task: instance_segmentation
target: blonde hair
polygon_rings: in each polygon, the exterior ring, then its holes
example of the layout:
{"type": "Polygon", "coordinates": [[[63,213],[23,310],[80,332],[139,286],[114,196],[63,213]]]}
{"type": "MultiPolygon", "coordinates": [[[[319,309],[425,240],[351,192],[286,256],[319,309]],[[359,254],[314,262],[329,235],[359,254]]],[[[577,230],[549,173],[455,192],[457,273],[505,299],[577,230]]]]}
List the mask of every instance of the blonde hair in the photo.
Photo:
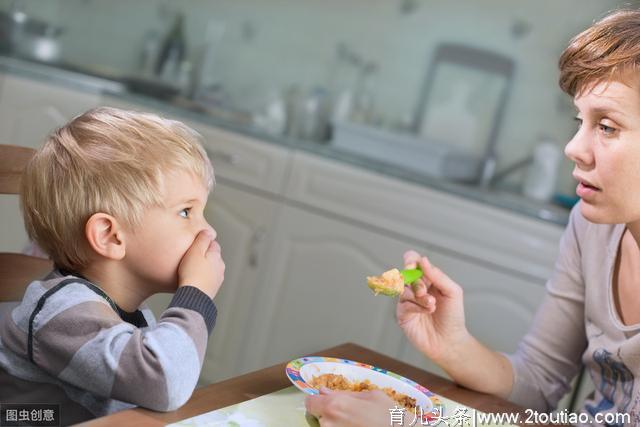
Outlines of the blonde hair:
{"type": "Polygon", "coordinates": [[[49,135],[43,147],[38,151],[25,168],[21,185],[21,205],[25,224],[29,237],[41,247],[60,268],[76,271],[86,266],[89,252],[85,236],[85,223],[96,212],[109,213],[131,229],[140,224],[145,209],[152,206],[162,206],[163,177],[172,171],[185,170],[202,179],[203,183],[210,191],[214,183],[213,168],[202,146],[200,135],[180,122],[166,119],[153,114],[128,111],[112,108],[95,108],[75,118],[49,135]]]}
{"type": "Polygon", "coordinates": [[[572,96],[576,96],[592,85],[607,81],[622,80],[637,73],[640,63],[640,11],[624,9],[609,14],[573,38],[562,54],[559,61],[560,73],[559,83],[562,90],[572,96]]]}

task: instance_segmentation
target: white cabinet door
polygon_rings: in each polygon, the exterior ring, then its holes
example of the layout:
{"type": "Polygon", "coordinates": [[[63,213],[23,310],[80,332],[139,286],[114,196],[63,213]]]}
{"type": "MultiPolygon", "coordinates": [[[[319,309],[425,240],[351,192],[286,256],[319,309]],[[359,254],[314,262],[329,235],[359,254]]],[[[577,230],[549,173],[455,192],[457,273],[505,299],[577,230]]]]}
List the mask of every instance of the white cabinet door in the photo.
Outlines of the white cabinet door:
{"type": "Polygon", "coordinates": [[[465,310],[468,328],[481,341],[497,351],[513,351],[528,328],[545,290],[542,286],[433,249],[426,245],[422,247],[366,228],[349,224],[298,208],[286,207],[279,219],[273,243],[274,256],[264,283],[256,295],[255,317],[249,335],[245,362],[249,369],[255,369],[348,341],[357,343],[423,368],[442,373],[439,369],[411,346],[395,322],[396,299],[373,295],[366,286],[366,277],[400,265],[404,251],[413,248],[429,256],[432,261],[463,286],[465,293],[465,310]]]}
{"type": "MultiPolygon", "coordinates": [[[[98,105],[99,96],[56,86],[56,85],[18,77],[2,73],[0,77],[0,144],[9,144],[37,148],[42,145],[47,134],[57,127],[65,123],[76,115],[98,105]]],[[[23,249],[28,240],[21,215],[17,196],[6,196],[0,198],[0,236],[0,251],[19,252],[23,249]]]]}
{"type": "MultiPolygon", "coordinates": [[[[262,285],[265,266],[269,265],[271,232],[271,225],[275,220],[277,205],[270,199],[218,183],[209,199],[205,214],[208,220],[217,231],[226,267],[223,286],[214,300],[218,309],[218,318],[209,342],[200,379],[202,385],[242,374],[248,371],[239,363],[248,343],[247,332],[256,326],[249,323],[251,304],[255,299],[257,287],[262,285]]],[[[170,302],[172,295],[161,294],[148,299],[149,304],[158,317],[170,302]]]]}
{"type": "Polygon", "coordinates": [[[272,246],[273,256],[268,272],[254,295],[254,316],[246,336],[245,366],[249,369],[256,369],[346,342],[354,342],[392,356],[398,356],[401,346],[402,335],[395,322],[395,299],[382,296],[374,296],[366,284],[366,276],[376,274],[400,264],[403,251],[408,247],[405,243],[369,230],[287,205],[279,216],[272,246]]]}
{"type": "MultiPolygon", "coordinates": [[[[317,210],[327,215],[389,236],[391,241],[406,242],[388,257],[397,266],[404,250],[414,248],[429,256],[432,261],[463,286],[465,293],[465,312],[469,329],[481,341],[493,349],[509,352],[515,350],[520,339],[526,332],[544,293],[544,281],[552,267],[562,229],[517,215],[420,186],[414,185],[308,154],[295,153],[291,174],[285,196],[310,210],[317,210]]],[[[404,360],[415,365],[442,372],[404,341],[399,356],[404,360]]],[[[348,228],[340,238],[349,242],[359,237],[348,228]]]]}

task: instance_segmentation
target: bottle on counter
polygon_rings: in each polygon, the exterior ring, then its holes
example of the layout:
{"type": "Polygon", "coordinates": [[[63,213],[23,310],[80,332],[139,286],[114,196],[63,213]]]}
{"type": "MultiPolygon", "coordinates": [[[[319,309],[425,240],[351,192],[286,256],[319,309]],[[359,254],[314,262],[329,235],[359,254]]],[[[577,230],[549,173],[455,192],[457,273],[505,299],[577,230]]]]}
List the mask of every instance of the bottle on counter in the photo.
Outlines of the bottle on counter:
{"type": "Polygon", "coordinates": [[[330,104],[328,92],[323,87],[314,87],[301,101],[299,114],[298,114],[300,138],[312,141],[321,142],[328,141],[330,104]]]}
{"type": "Polygon", "coordinates": [[[144,37],[140,65],[143,76],[151,77],[154,75],[157,61],[159,56],[161,45],[159,36],[156,32],[151,30],[146,33],[144,37]]]}
{"type": "Polygon", "coordinates": [[[560,149],[554,142],[547,140],[543,140],[535,147],[533,155],[533,160],[528,169],[525,179],[523,189],[523,194],[530,198],[541,201],[549,201],[554,193],[559,166],[562,158],[562,154],[560,149]]]}
{"type": "Polygon", "coordinates": [[[270,90],[265,103],[261,109],[253,117],[253,124],[257,127],[273,135],[282,135],[286,134],[287,126],[287,108],[286,101],[279,91],[275,89],[270,90]]]}
{"type": "Polygon", "coordinates": [[[182,63],[186,55],[186,45],[184,33],[184,15],[179,12],[176,16],[172,27],[163,41],[155,68],[155,74],[162,79],[168,81],[174,81],[178,75],[182,63]]]}

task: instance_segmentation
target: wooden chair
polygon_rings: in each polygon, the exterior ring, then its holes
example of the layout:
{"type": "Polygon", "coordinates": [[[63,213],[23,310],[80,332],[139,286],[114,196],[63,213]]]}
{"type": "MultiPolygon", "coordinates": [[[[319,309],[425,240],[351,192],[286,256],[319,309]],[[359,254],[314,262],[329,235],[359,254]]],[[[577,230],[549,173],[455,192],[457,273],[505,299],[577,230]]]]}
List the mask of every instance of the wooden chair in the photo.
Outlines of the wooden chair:
{"type": "MultiPolygon", "coordinates": [[[[0,302],[21,300],[27,285],[32,281],[44,277],[54,266],[50,260],[17,253],[0,253],[0,302]]],[[[20,182],[23,169],[36,151],[32,148],[7,145],[0,145],[0,194],[19,194],[20,182]]]]}

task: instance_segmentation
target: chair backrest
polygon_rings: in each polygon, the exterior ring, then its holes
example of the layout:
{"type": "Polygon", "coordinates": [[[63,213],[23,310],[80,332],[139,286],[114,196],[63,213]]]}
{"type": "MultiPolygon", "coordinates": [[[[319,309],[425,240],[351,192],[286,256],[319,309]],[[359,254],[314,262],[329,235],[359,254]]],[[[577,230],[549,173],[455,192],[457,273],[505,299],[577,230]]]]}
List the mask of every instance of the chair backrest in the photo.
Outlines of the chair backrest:
{"type": "MultiPolygon", "coordinates": [[[[32,281],[41,278],[52,269],[53,265],[50,260],[18,253],[0,253],[0,301],[19,301],[22,297],[27,286],[32,281]]],[[[35,152],[32,148],[7,145],[0,145],[0,194],[19,194],[22,171],[35,152]]]]}

